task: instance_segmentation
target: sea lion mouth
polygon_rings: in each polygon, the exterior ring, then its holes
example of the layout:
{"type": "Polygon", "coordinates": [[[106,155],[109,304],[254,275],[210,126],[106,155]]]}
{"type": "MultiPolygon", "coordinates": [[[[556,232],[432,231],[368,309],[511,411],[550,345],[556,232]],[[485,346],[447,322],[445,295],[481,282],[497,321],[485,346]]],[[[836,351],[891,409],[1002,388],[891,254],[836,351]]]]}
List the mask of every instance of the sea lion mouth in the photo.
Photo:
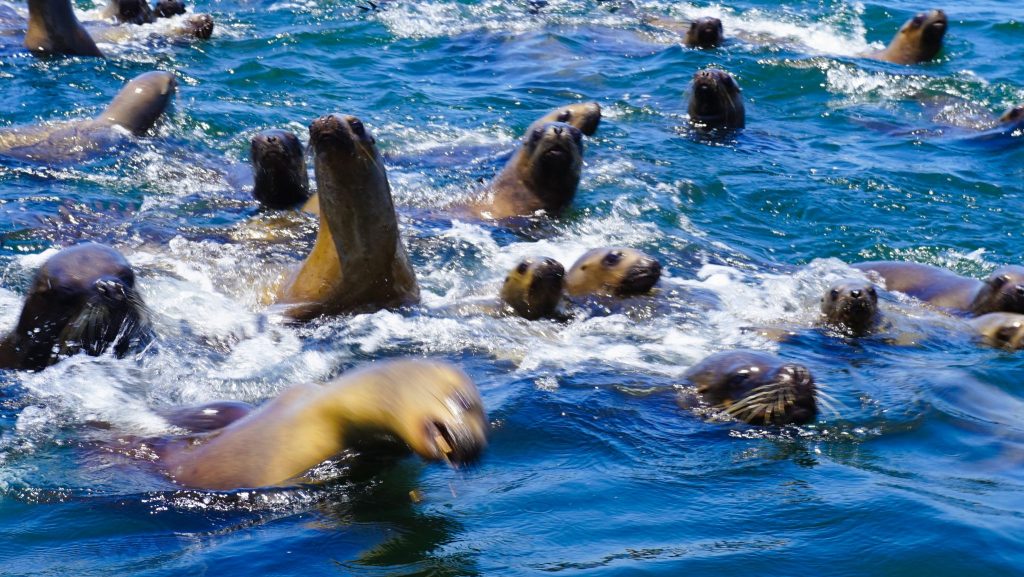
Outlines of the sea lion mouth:
{"type": "Polygon", "coordinates": [[[799,364],[787,364],[780,367],[767,383],[752,388],[740,399],[726,407],[726,414],[752,424],[773,425],[805,424],[813,420],[817,415],[816,386],[809,370],[799,364]]]}
{"type": "Polygon", "coordinates": [[[645,259],[629,269],[622,279],[617,292],[621,296],[644,294],[650,291],[653,286],[660,280],[661,272],[661,266],[659,262],[652,259],[645,259]]]}

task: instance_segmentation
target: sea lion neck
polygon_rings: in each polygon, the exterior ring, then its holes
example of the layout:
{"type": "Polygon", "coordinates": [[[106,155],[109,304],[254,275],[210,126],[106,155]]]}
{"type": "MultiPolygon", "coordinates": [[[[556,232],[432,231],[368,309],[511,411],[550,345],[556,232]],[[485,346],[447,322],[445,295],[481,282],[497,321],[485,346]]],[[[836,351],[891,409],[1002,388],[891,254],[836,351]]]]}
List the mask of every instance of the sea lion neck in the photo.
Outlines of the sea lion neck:
{"type": "Polygon", "coordinates": [[[95,43],[85,30],[75,15],[70,0],[28,0],[29,12],[28,29],[25,36],[25,46],[31,51],[44,54],[66,54],[104,57],[95,43]]]}

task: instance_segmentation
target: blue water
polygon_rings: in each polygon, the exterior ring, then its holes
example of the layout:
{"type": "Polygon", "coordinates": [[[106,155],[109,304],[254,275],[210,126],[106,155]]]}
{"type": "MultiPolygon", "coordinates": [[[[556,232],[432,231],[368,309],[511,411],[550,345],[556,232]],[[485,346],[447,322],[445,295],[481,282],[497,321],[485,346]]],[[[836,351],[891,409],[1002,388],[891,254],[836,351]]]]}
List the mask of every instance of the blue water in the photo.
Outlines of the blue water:
{"type": "Polygon", "coordinates": [[[1024,562],[1024,357],[976,344],[960,322],[898,295],[884,295],[885,334],[851,341],[815,329],[818,297],[831,281],[852,273],[845,263],[878,258],[932,262],[975,277],[1023,258],[1024,230],[1020,225],[1024,149],[1016,135],[979,138],[994,117],[1024,100],[1024,9],[998,1],[951,4],[946,48],[935,63],[907,67],[856,58],[857,53],[881,47],[921,4],[738,1],[720,5],[644,2],[646,12],[681,19],[719,15],[733,40],[717,51],[686,50],[675,36],[595,1],[556,0],[532,15],[526,2],[395,1],[368,15],[348,1],[198,0],[193,8],[214,14],[218,29],[207,43],[170,43],[140,31],[118,44],[101,44],[108,60],[29,57],[9,35],[0,42],[0,127],[96,115],[129,77],[156,68],[176,71],[181,84],[174,108],[157,133],[116,154],[63,165],[0,161],[0,330],[14,325],[31,272],[55,248],[89,238],[115,244],[134,264],[160,334],[159,350],[140,361],[75,356],[37,374],[0,374],[0,575],[680,575],[1021,575],[1024,562]],[[219,494],[179,489],[148,466],[108,448],[119,439],[166,433],[157,409],[224,398],[261,402],[298,381],[322,381],[364,362],[407,355],[443,358],[460,364],[479,384],[492,424],[491,444],[479,466],[457,471],[411,459],[375,467],[345,459],[319,468],[315,486],[219,494]],[[308,251],[316,222],[298,215],[261,216],[248,196],[248,138],[261,128],[290,128],[302,136],[312,118],[334,111],[361,116],[385,152],[404,236],[424,295],[417,308],[288,326],[267,315],[260,289],[308,251]],[[526,231],[453,218],[450,208],[477,197],[481,180],[493,177],[530,121],[564,102],[600,101],[606,115],[597,134],[587,140],[582,184],[570,213],[526,231]],[[490,317],[463,306],[494,296],[505,273],[521,256],[544,253],[568,265],[588,248],[611,244],[638,247],[659,257],[667,272],[650,307],[559,323],[490,317]],[[813,425],[776,430],[714,420],[677,407],[674,396],[684,370],[711,352],[737,347],[764,349],[807,364],[838,405],[813,425]],[[686,130],[686,87],[694,71],[710,64],[729,69],[745,91],[748,127],[736,136],[708,140],[686,130]],[[783,343],[762,339],[749,327],[783,327],[797,334],[783,343]]]}

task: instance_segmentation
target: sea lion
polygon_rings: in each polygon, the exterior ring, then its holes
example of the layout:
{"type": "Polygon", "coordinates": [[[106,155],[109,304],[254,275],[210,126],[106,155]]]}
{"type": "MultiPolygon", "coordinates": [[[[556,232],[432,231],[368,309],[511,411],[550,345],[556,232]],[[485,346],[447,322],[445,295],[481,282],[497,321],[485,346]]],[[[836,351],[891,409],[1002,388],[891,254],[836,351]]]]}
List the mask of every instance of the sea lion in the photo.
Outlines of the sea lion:
{"type": "Polygon", "coordinates": [[[81,158],[97,152],[108,150],[124,140],[127,135],[141,136],[153,127],[170,103],[175,91],[176,81],[174,75],[168,72],[155,71],[142,74],[129,81],[105,109],[93,119],[65,122],[50,125],[23,127],[0,130],[0,154],[30,160],[67,160],[81,158]]]}
{"type": "Polygon", "coordinates": [[[999,124],[1017,124],[1024,121],[1024,105],[1023,105],[1012,108],[998,118],[999,124]]]}
{"type": "MultiPolygon", "coordinates": [[[[756,425],[804,424],[813,421],[817,414],[816,387],[813,377],[807,368],[799,364],[789,363],[769,354],[747,350],[738,350],[716,353],[706,358],[685,372],[684,378],[695,386],[700,399],[712,408],[721,409],[731,417],[756,425]]],[[[692,398],[684,393],[678,400],[680,406],[692,408],[692,398]]]]}
{"type": "Polygon", "coordinates": [[[654,258],[636,249],[620,247],[604,247],[590,250],[583,254],[571,267],[565,278],[565,290],[570,297],[595,296],[629,296],[647,293],[660,279],[662,265],[654,258]]]}
{"type": "Polygon", "coordinates": [[[942,48],[942,40],[948,28],[948,18],[942,10],[933,10],[927,13],[923,12],[910,19],[903,25],[889,44],[885,49],[865,55],[866,57],[898,64],[914,64],[932,60],[942,48]]]}
{"type": "Polygon", "coordinates": [[[473,206],[474,212],[486,218],[501,219],[516,216],[529,216],[542,211],[555,216],[571,203],[579,183],[582,167],[583,133],[574,126],[561,122],[550,122],[531,129],[524,138],[519,148],[489,186],[491,193],[490,199],[473,206]]]}
{"type": "Polygon", "coordinates": [[[1005,312],[1024,313],[1024,266],[1005,266],[996,270],[983,281],[960,276],[950,271],[933,266],[910,262],[874,261],[854,264],[853,267],[868,273],[874,272],[884,280],[886,290],[902,292],[938,307],[948,309],[955,313],[970,316],[977,316],[992,312],[1005,312]]]}
{"type": "Polygon", "coordinates": [[[98,356],[109,350],[119,358],[145,347],[153,337],[147,308],[136,290],[134,272],[123,256],[112,248],[96,243],[84,243],[64,249],[48,259],[36,273],[15,329],[0,341],[0,369],[41,370],[62,358],[80,352],[98,356]]]}
{"type": "Polygon", "coordinates": [[[1024,315],[1018,313],[994,312],[966,320],[968,324],[975,330],[982,339],[984,343],[990,346],[1012,350],[1019,350],[1024,348],[1024,315]]]}
{"type": "Polygon", "coordinates": [[[543,257],[528,257],[521,260],[506,276],[500,294],[501,300],[520,316],[529,320],[561,317],[558,308],[562,298],[565,273],[564,267],[554,259],[543,257]]]}
{"type": "Polygon", "coordinates": [[[24,40],[25,47],[36,55],[74,55],[103,57],[102,53],[74,13],[70,0],[28,0],[29,16],[28,27],[24,40]]]}
{"type": "Polygon", "coordinates": [[[295,134],[286,130],[273,129],[260,132],[251,138],[250,155],[254,178],[253,196],[262,206],[272,209],[291,208],[306,202],[310,198],[309,181],[303,146],[295,134]]]}
{"type": "Polygon", "coordinates": [[[720,19],[712,17],[701,17],[691,23],[687,31],[684,42],[687,47],[708,49],[720,46],[723,40],[724,32],[723,26],[720,19]]]}
{"type": "Polygon", "coordinates": [[[395,438],[425,459],[445,461],[454,466],[474,461],[486,445],[486,419],[481,399],[475,385],[462,371],[446,363],[422,360],[379,362],[346,374],[322,386],[310,384],[292,387],[250,414],[210,434],[157,446],[158,462],[177,483],[192,487],[220,490],[276,485],[295,480],[312,467],[366,441],[382,436],[395,438]]]}
{"type": "Polygon", "coordinates": [[[689,99],[688,111],[691,123],[700,128],[712,129],[717,128],[736,129],[745,127],[745,110],[740,88],[731,74],[721,69],[709,68],[695,72],[689,99]]]}
{"type": "Polygon", "coordinates": [[[535,120],[526,131],[527,136],[535,129],[540,128],[550,122],[562,122],[572,125],[585,135],[590,136],[595,134],[601,119],[601,109],[599,104],[595,102],[585,102],[572,104],[556,109],[535,120]]]}
{"type": "MultiPolygon", "coordinates": [[[[184,4],[179,0],[161,0],[155,10],[148,5],[148,0],[109,0],[103,13],[104,17],[112,19],[119,23],[140,25],[154,23],[159,18],[168,18],[186,13],[184,4]]],[[[205,14],[196,14],[184,19],[182,25],[172,31],[174,35],[195,37],[201,39],[208,39],[212,35],[214,24],[212,16],[205,14]]]]}
{"type": "Polygon", "coordinates": [[[870,332],[878,325],[879,320],[878,299],[877,292],[872,283],[864,279],[846,278],[833,283],[826,291],[821,300],[821,310],[823,319],[826,324],[836,327],[855,336],[861,336],[870,332]]]}
{"type": "Polygon", "coordinates": [[[314,167],[320,210],[319,230],[313,249],[297,270],[277,291],[277,302],[286,305],[286,315],[303,320],[323,315],[376,310],[419,301],[419,290],[401,239],[387,175],[372,135],[357,117],[331,114],[319,118],[310,125],[310,143],[314,157],[314,167]]]}

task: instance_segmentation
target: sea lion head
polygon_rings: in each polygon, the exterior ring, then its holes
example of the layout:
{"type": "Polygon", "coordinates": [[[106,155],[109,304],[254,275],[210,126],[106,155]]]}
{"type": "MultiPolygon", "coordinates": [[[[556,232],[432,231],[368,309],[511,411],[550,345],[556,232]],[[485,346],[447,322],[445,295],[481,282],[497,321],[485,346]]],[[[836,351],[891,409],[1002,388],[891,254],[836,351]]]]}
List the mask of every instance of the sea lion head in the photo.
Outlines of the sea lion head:
{"type": "Polygon", "coordinates": [[[183,28],[185,35],[204,40],[208,39],[211,37],[215,27],[213,17],[208,14],[199,14],[189,17],[186,21],[183,28]]]}
{"type": "Polygon", "coordinates": [[[1024,104],[1010,109],[999,118],[999,123],[1010,124],[1015,124],[1024,121],[1024,104]]]}
{"type": "Polygon", "coordinates": [[[867,333],[877,323],[878,315],[878,299],[877,292],[871,282],[862,279],[848,278],[837,281],[828,288],[821,300],[821,310],[825,320],[829,324],[841,327],[857,336],[867,333]]]}
{"type": "Polygon", "coordinates": [[[970,312],[975,315],[979,315],[992,312],[1001,312],[1024,313],[1024,266],[1004,266],[993,272],[984,282],[971,306],[970,312]]]}
{"type": "Polygon", "coordinates": [[[1024,315],[1016,313],[995,312],[982,315],[968,321],[978,332],[986,344],[994,347],[1015,350],[1024,349],[1024,315]]]}
{"type": "Polygon", "coordinates": [[[521,260],[506,276],[500,295],[503,302],[509,305],[518,315],[530,320],[555,316],[562,295],[565,272],[564,267],[554,259],[543,257],[528,257],[521,260]]]}
{"type": "Polygon", "coordinates": [[[582,132],[574,126],[561,122],[550,122],[534,128],[525,136],[519,159],[519,174],[531,187],[547,209],[556,212],[571,203],[579,183],[582,167],[582,153],[583,149],[582,132]]]}
{"type": "Polygon", "coordinates": [[[739,86],[731,74],[721,69],[709,68],[699,71],[694,75],[688,109],[691,122],[705,128],[742,128],[745,123],[745,110],[739,86]]]}
{"type": "Polygon", "coordinates": [[[186,9],[183,0],[159,0],[156,4],[154,11],[155,15],[159,18],[168,18],[186,13],[186,9]]]}
{"type": "Polygon", "coordinates": [[[121,357],[149,342],[152,337],[148,310],[136,290],[134,273],[130,265],[119,252],[105,245],[86,243],[67,248],[48,259],[37,272],[25,302],[13,337],[20,359],[19,368],[39,370],[57,361],[59,357],[82,352],[96,356],[110,349],[116,356],[121,357]]]}
{"type": "Polygon", "coordinates": [[[900,53],[902,57],[899,61],[906,63],[926,62],[933,59],[941,49],[944,36],[948,28],[948,18],[942,10],[931,10],[933,11],[919,13],[904,24],[890,43],[889,50],[900,53]]]}
{"type": "Polygon", "coordinates": [[[580,257],[570,269],[566,277],[565,287],[569,295],[574,296],[596,295],[629,296],[647,293],[660,279],[662,265],[654,258],[636,249],[620,247],[604,247],[590,250],[580,257]]]}
{"type": "Polygon", "coordinates": [[[724,34],[722,23],[718,18],[710,17],[701,17],[691,23],[690,27],[687,32],[685,39],[686,46],[693,48],[714,48],[719,46],[722,42],[724,34]]]}
{"type": "Polygon", "coordinates": [[[156,18],[147,0],[110,0],[105,14],[114,18],[121,23],[127,23],[140,25],[154,22],[156,18]]]}
{"type": "Polygon", "coordinates": [[[264,206],[273,209],[289,208],[306,201],[310,197],[308,176],[302,143],[293,132],[276,129],[269,129],[252,136],[250,154],[254,176],[253,197],[264,206]]]}
{"type": "Polygon", "coordinates": [[[768,354],[752,351],[729,351],[712,355],[691,368],[683,376],[695,386],[700,397],[713,407],[721,409],[731,416],[751,424],[767,425],[805,424],[813,420],[817,414],[816,387],[813,377],[807,368],[798,364],[785,362],[768,354]]]}
{"type": "Polygon", "coordinates": [[[360,119],[354,116],[332,113],[316,119],[309,127],[310,145],[316,161],[314,166],[322,203],[336,197],[340,198],[345,191],[354,191],[353,194],[344,194],[352,201],[358,200],[358,191],[365,190],[371,180],[376,180],[372,188],[384,187],[390,193],[385,170],[376,145],[376,140],[360,119]]]}
{"type": "Polygon", "coordinates": [[[571,104],[553,111],[536,120],[528,129],[527,133],[550,122],[563,122],[575,127],[588,137],[595,134],[601,119],[601,108],[597,101],[571,104]]]}
{"type": "Polygon", "coordinates": [[[173,74],[163,71],[151,71],[135,77],[125,85],[107,108],[97,117],[97,121],[121,126],[138,136],[143,134],[152,127],[168,107],[175,91],[177,82],[173,74]]]}

